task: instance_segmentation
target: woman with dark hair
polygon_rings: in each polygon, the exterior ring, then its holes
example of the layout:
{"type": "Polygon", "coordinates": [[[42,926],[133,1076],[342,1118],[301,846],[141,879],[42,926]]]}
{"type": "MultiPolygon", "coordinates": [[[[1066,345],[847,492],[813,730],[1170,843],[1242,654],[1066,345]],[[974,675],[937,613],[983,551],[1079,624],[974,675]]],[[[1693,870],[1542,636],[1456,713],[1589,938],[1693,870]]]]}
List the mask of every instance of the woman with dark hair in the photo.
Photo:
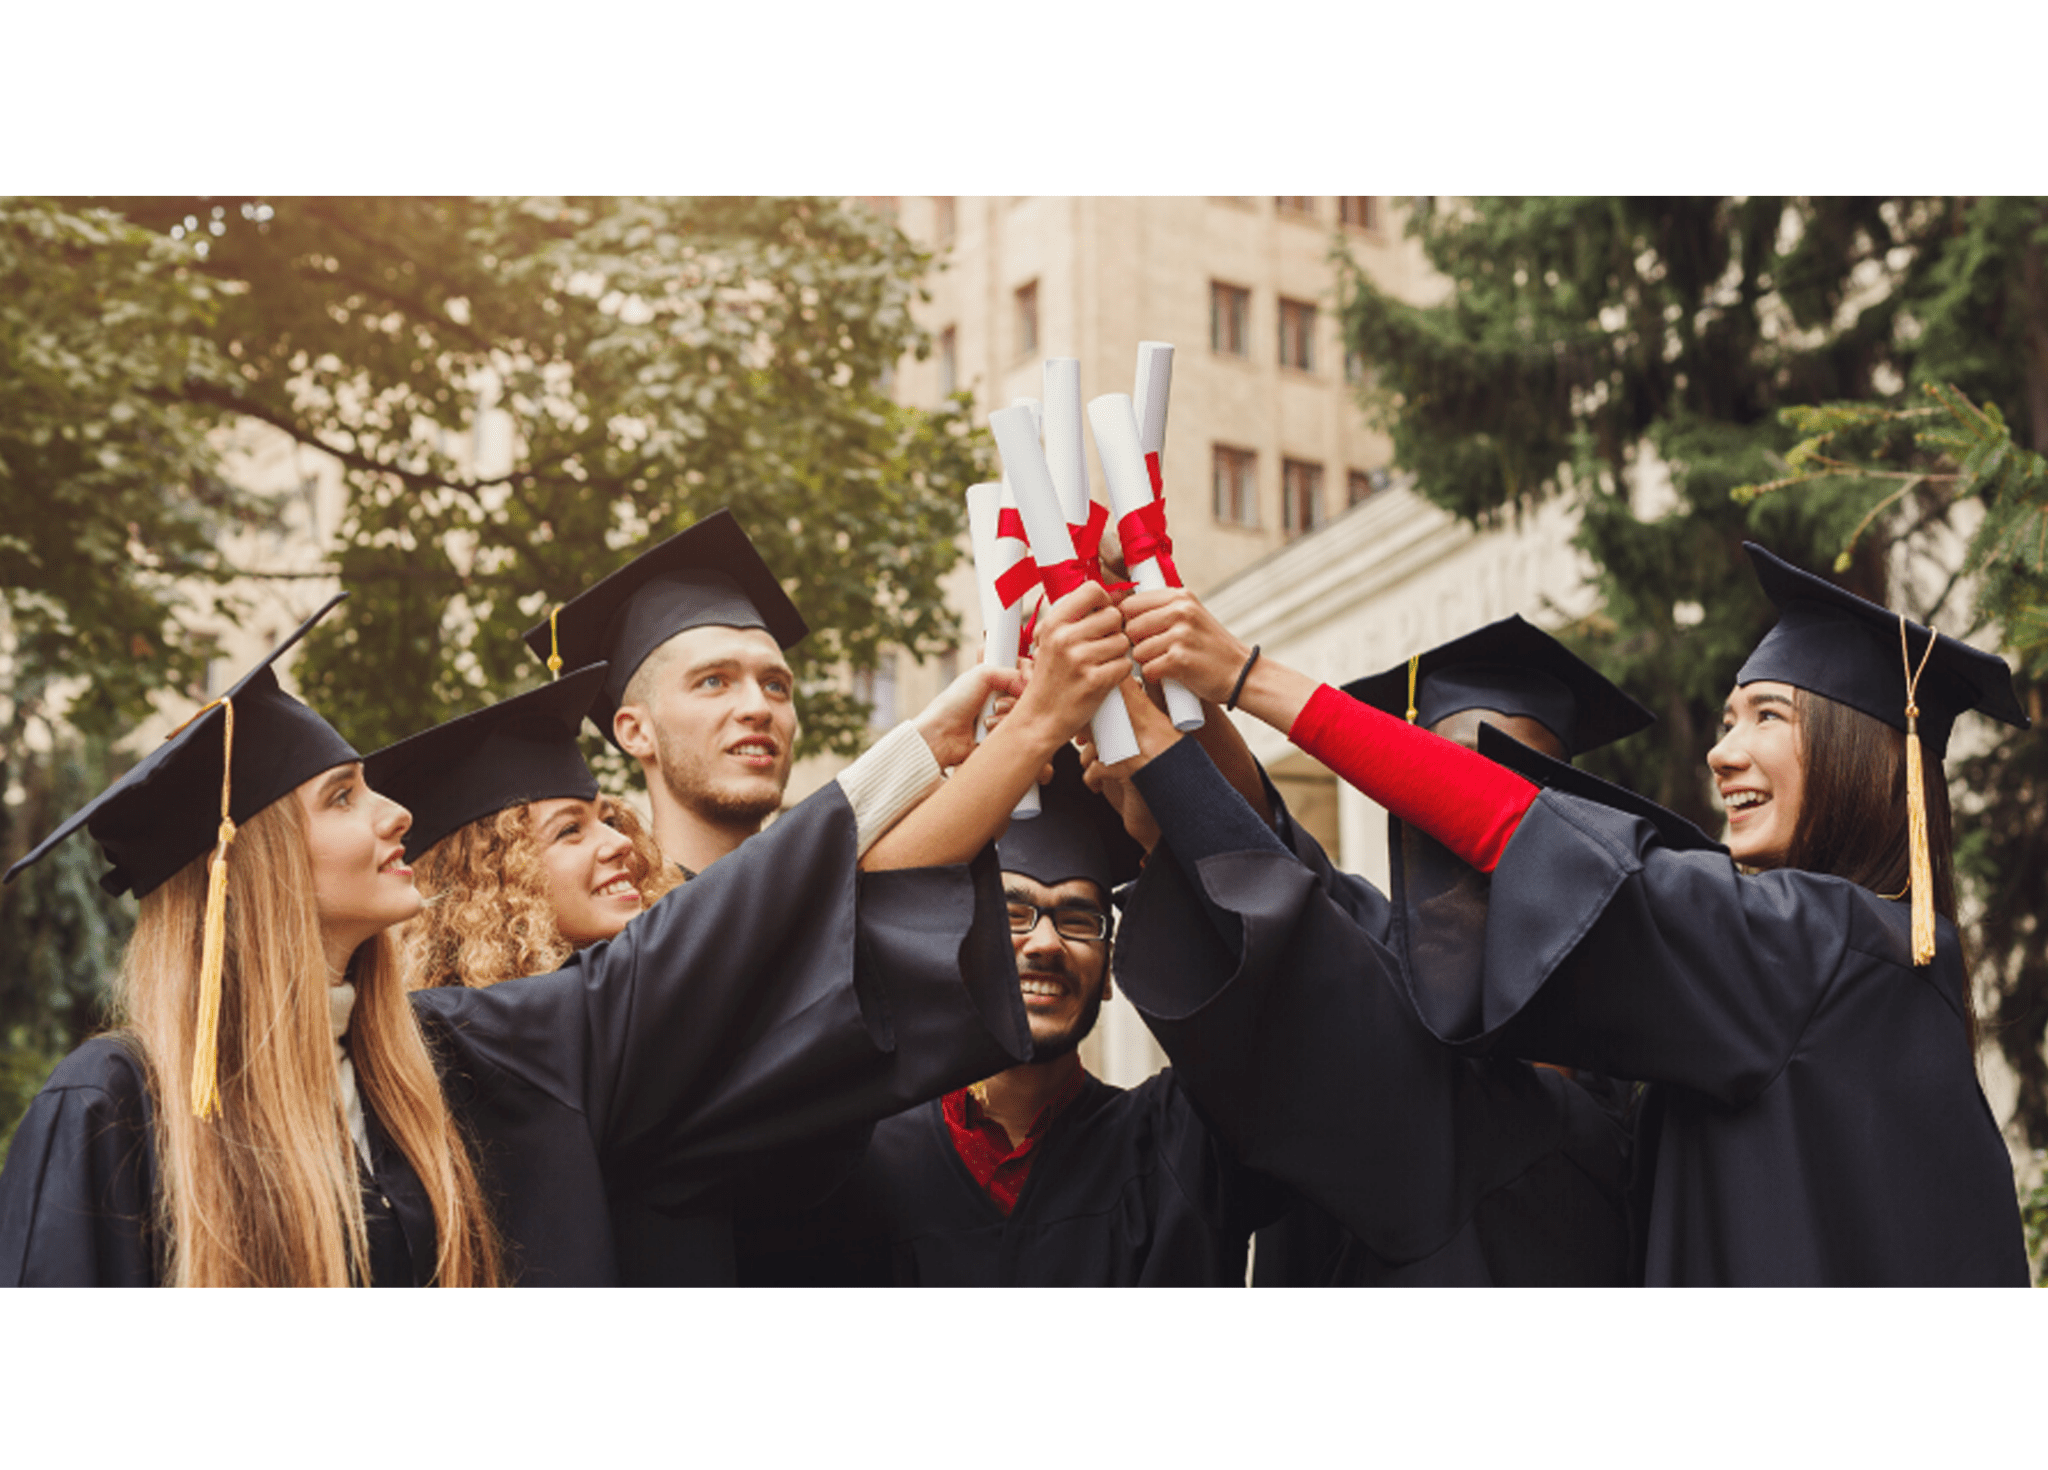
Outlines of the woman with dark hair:
{"type": "MultiPolygon", "coordinates": [[[[1670,821],[1638,799],[1607,799],[1526,750],[1508,768],[1483,758],[1514,744],[1482,731],[1478,755],[1381,713],[1244,648],[1186,593],[1141,594],[1125,604],[1126,624],[1148,679],[1176,678],[1201,695],[1240,705],[1493,879],[1479,962],[1423,981],[1403,970],[1412,1008],[1437,1038],[1464,1049],[1581,1067],[1649,1083],[1639,1127],[1639,1277],[1652,1284],[2023,1284],[2028,1277],[2008,1156],[1975,1075],[1969,987],[1955,918],[1942,757],[1954,718],[1968,708],[2025,727],[2006,665],[1749,547],[1781,618],[1739,671],[1709,763],[1729,810],[1728,852],[1672,844],[1670,821]]],[[[1147,761],[1172,744],[1170,725],[1129,699],[1147,761]]]]}
{"type": "Polygon", "coordinates": [[[603,1285],[619,1279],[606,1184],[621,1169],[657,1172],[700,1188],[757,1154],[890,1113],[1019,1061],[1029,1050],[989,840],[1041,765],[1129,666],[1117,617],[1094,587],[1055,607],[1039,646],[1057,675],[1026,688],[1010,721],[977,750],[971,730],[986,690],[1016,677],[959,682],[941,697],[937,742],[883,776],[843,774],[653,912],[555,970],[489,987],[402,991],[391,932],[422,904],[403,850],[411,814],[367,785],[357,753],[325,721],[280,688],[269,666],[329,609],[308,620],[244,678],[11,868],[9,878],[84,825],[115,865],[103,883],[141,899],[117,997],[123,1030],[88,1042],[60,1064],[17,1130],[0,1183],[0,1284],[603,1285]],[[912,843],[887,839],[930,798],[947,806],[949,821],[919,820],[912,843]],[[939,762],[964,763],[955,781],[937,784],[939,762]]]}

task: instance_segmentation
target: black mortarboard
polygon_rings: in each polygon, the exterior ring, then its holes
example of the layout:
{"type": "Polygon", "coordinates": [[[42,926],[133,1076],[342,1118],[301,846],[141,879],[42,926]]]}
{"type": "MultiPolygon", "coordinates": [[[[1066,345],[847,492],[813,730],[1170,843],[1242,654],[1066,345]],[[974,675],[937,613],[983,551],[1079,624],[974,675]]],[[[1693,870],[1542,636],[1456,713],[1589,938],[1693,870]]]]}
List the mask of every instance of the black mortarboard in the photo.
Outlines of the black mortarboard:
{"type": "Polygon", "coordinates": [[[1765,592],[1780,611],[1780,617],[1735,675],[1737,686],[1765,680],[1789,684],[1849,706],[1903,731],[1907,728],[1907,657],[1917,669],[1927,660],[1914,692],[1920,738],[1936,757],[1944,756],[1954,721],[1962,711],[1973,708],[2004,722],[2025,729],[2031,721],[2019,704],[2006,661],[1906,619],[1902,649],[1901,616],[1788,563],[1753,542],[1744,544],[1765,592]],[[1929,637],[1936,643],[1928,656],[1929,637]]]}
{"type": "Polygon", "coordinates": [[[1557,760],[1522,743],[1491,723],[1481,722],[1476,749],[1482,755],[1539,786],[1577,796],[1651,822],[1667,847],[1682,851],[1695,850],[1725,851],[1723,845],[1685,818],[1621,786],[1606,781],[1568,763],[1557,760]]]}
{"type": "Polygon", "coordinates": [[[537,656],[577,667],[602,661],[610,666],[588,713],[608,741],[616,742],[610,725],[628,684],[646,658],[675,634],[701,625],[764,629],[786,650],[808,635],[807,624],[730,512],[722,509],[657,544],[563,605],[552,618],[525,632],[524,641],[537,656]]]}
{"type": "Polygon", "coordinates": [[[997,860],[1002,871],[1019,873],[1050,887],[1079,877],[1095,881],[1107,894],[1137,875],[1144,849],[1128,835],[1114,806],[1084,785],[1077,752],[1065,745],[1053,756],[1054,779],[1041,789],[1042,811],[1028,820],[1013,820],[997,843],[997,860]]]}
{"type": "Polygon", "coordinates": [[[577,744],[578,730],[608,666],[598,662],[555,681],[400,740],[364,758],[366,780],[372,789],[410,809],[413,821],[404,839],[408,863],[468,823],[522,803],[566,797],[594,800],[599,789],[577,744]]]}
{"type": "MultiPolygon", "coordinates": [[[[46,855],[61,840],[84,825],[113,867],[99,882],[109,893],[145,896],[215,845],[221,821],[223,733],[229,717],[217,699],[8,869],[7,880],[46,855]]],[[[271,665],[347,595],[337,595],[293,631],[221,697],[233,703],[233,765],[229,783],[229,814],[238,825],[320,772],[359,759],[358,753],[319,715],[281,689],[271,665]]]]}
{"type": "Polygon", "coordinates": [[[1407,718],[1412,688],[1417,722],[1426,729],[1449,715],[1476,708],[1535,719],[1556,735],[1571,756],[1578,756],[1648,727],[1655,716],[1554,638],[1515,614],[1439,645],[1386,671],[1345,685],[1343,692],[1399,718],[1407,718]]]}

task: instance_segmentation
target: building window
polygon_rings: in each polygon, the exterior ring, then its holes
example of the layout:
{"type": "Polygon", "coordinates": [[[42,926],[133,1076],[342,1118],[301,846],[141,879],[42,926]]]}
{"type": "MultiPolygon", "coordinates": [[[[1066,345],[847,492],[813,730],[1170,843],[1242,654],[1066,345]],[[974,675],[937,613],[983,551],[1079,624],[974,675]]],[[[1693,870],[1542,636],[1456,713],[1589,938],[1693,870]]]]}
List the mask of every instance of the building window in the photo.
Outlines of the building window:
{"type": "Polygon", "coordinates": [[[958,383],[957,332],[955,327],[949,325],[940,334],[938,346],[938,377],[940,398],[948,397],[956,391],[958,383]]]}
{"type": "Polygon", "coordinates": [[[1347,505],[1355,505],[1388,488],[1391,482],[1391,476],[1388,469],[1381,467],[1369,471],[1351,470],[1347,472],[1347,505]]]}
{"type": "Polygon", "coordinates": [[[1345,226],[1365,230],[1376,230],[1380,227],[1379,204],[1377,197],[1367,196],[1340,196],[1339,201],[1340,222],[1345,226]]]}
{"type": "Polygon", "coordinates": [[[1314,198],[1310,196],[1277,196],[1275,200],[1276,209],[1280,214],[1300,219],[1314,219],[1314,198]]]}
{"type": "Polygon", "coordinates": [[[955,198],[951,196],[934,196],[933,201],[933,231],[935,242],[941,246],[950,245],[954,240],[956,228],[955,198]]]}
{"type": "Polygon", "coordinates": [[[1322,469],[1320,465],[1290,459],[1283,461],[1283,528],[1289,536],[1298,535],[1315,529],[1323,524],[1322,503],[1322,469]]]}
{"type": "Polygon", "coordinates": [[[1250,527],[1257,526],[1256,457],[1252,451],[1219,445],[1213,447],[1214,514],[1217,520],[1226,524],[1250,527]]]}
{"type": "Polygon", "coordinates": [[[1242,357],[1249,355],[1249,290],[1211,281],[1211,334],[1213,351],[1242,357]]]}
{"type": "Polygon", "coordinates": [[[876,668],[855,671],[853,683],[853,696],[870,707],[869,724],[872,729],[891,729],[897,722],[897,680],[896,657],[893,652],[880,655],[876,668]]]}
{"type": "Polygon", "coordinates": [[[1279,360],[1281,365],[1311,372],[1314,366],[1313,350],[1316,315],[1315,305],[1284,299],[1279,302],[1279,360]]]}
{"type": "Polygon", "coordinates": [[[1017,357],[1029,356],[1039,349],[1038,282],[1034,280],[1015,291],[1016,329],[1018,346],[1017,357]]]}
{"type": "Polygon", "coordinates": [[[1347,349],[1344,358],[1344,374],[1347,384],[1362,385],[1367,382],[1367,372],[1364,354],[1356,349],[1347,349]]]}

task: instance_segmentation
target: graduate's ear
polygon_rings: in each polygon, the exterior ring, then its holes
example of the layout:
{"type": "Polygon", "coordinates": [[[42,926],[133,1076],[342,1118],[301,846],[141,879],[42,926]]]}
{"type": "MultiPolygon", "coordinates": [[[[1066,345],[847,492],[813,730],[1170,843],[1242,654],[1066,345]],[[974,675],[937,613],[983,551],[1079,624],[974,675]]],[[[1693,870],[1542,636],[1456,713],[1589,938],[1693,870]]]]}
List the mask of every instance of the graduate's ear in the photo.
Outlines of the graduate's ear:
{"type": "Polygon", "coordinates": [[[625,753],[641,761],[652,761],[657,753],[650,715],[642,706],[629,704],[620,706],[614,713],[612,724],[615,739],[625,753]]]}

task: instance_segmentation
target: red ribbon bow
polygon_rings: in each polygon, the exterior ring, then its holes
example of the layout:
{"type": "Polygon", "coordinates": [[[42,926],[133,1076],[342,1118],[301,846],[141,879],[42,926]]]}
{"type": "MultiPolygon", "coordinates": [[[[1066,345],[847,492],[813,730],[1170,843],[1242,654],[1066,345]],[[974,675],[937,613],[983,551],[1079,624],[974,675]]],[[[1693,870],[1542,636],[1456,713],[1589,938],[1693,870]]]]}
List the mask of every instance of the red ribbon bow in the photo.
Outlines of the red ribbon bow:
{"type": "Polygon", "coordinates": [[[1134,568],[1149,559],[1156,562],[1168,586],[1177,588],[1184,585],[1172,558],[1172,543],[1166,527],[1162,471],[1159,451],[1146,453],[1145,459],[1154,497],[1150,503],[1118,520],[1118,530],[1127,566],[1134,568]]]}

